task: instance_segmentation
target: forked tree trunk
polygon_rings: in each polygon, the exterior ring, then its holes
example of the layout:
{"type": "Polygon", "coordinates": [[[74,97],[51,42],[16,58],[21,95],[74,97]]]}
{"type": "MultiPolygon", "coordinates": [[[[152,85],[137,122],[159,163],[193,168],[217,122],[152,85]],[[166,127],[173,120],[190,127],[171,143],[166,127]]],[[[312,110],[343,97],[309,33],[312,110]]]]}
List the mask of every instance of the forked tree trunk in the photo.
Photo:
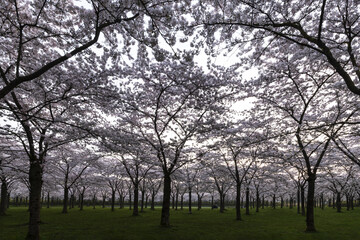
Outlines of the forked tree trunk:
{"type": "Polygon", "coordinates": [[[169,174],[167,172],[165,175],[164,173],[164,178],[163,195],[163,199],[161,216],[161,220],[160,225],[164,227],[170,227],[170,219],[169,221],[170,215],[170,204],[171,186],[171,179],[169,174]]]}
{"type": "Polygon", "coordinates": [[[39,240],[40,236],[39,230],[40,218],[41,200],[42,178],[42,169],[39,160],[35,159],[31,159],[31,162],[29,172],[30,194],[29,211],[30,215],[28,232],[25,240],[39,240]]]}

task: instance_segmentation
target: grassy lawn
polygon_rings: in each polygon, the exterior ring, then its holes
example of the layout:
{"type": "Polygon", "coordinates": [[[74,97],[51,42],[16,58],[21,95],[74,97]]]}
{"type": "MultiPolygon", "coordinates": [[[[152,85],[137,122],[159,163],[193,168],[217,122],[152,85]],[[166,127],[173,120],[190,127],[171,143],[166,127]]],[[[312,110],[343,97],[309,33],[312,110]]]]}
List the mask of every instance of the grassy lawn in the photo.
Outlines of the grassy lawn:
{"type": "MultiPolygon", "coordinates": [[[[343,213],[337,213],[331,208],[323,210],[317,209],[315,222],[318,232],[314,233],[305,233],[305,218],[297,214],[295,209],[265,209],[258,213],[252,212],[250,216],[245,216],[242,210],[243,221],[235,221],[235,209],[228,209],[223,215],[216,210],[204,209],[200,211],[194,210],[190,216],[186,210],[178,211],[172,210],[170,219],[172,228],[163,228],[159,227],[161,209],[153,211],[148,209],[138,217],[131,216],[131,211],[127,209],[118,209],[111,213],[109,208],[102,209],[98,208],[94,210],[90,208],[86,208],[82,211],[73,208],[68,214],[61,214],[61,208],[43,208],[41,214],[42,221],[41,230],[41,240],[60,240],[92,240],[101,239],[106,240],[117,239],[121,240],[144,239],[148,240],[175,239],[193,239],[198,240],[241,239],[248,240],[257,239],[266,240],[270,239],[283,240],[301,239],[346,240],[353,240],[360,239],[360,208],[350,212],[344,209],[343,213]]],[[[8,216],[0,217],[0,240],[24,239],[27,231],[28,214],[25,208],[9,208],[8,216]]]]}

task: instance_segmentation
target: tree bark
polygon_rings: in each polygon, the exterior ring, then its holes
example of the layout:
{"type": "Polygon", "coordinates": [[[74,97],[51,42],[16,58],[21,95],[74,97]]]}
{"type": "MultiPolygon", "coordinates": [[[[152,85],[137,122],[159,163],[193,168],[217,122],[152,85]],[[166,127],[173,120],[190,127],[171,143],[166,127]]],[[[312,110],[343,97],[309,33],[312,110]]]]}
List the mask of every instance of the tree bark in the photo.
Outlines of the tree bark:
{"type": "Polygon", "coordinates": [[[112,189],[112,193],[111,204],[111,211],[113,212],[115,209],[115,196],[116,190],[114,189],[112,189]]]}
{"type": "Polygon", "coordinates": [[[39,240],[40,236],[39,228],[41,203],[40,202],[41,198],[42,180],[42,169],[39,159],[31,160],[29,172],[30,194],[29,207],[29,211],[30,215],[28,232],[25,240],[39,240]]]}
{"type": "Polygon", "coordinates": [[[155,194],[153,190],[151,197],[151,210],[155,210],[155,194]]]}
{"type": "Polygon", "coordinates": [[[340,192],[337,192],[336,204],[337,212],[341,212],[341,199],[340,192]]]}
{"type": "Polygon", "coordinates": [[[192,214],[192,190],[190,186],[189,188],[189,193],[188,191],[189,197],[188,205],[189,207],[189,214],[192,214]]]}
{"type": "MultiPolygon", "coordinates": [[[[237,181],[236,188],[236,220],[240,221],[241,219],[242,221],[241,216],[241,209],[240,211],[241,205],[241,185],[239,181],[237,181]]],[[[223,198],[222,204],[224,204],[224,200],[223,198]]]]}
{"type": "Polygon", "coordinates": [[[259,191],[260,190],[256,189],[256,212],[259,212],[260,204],[260,200],[259,191]]]}
{"type": "Polygon", "coordinates": [[[300,186],[298,186],[297,191],[297,204],[298,202],[297,207],[297,213],[300,214],[301,212],[301,205],[300,202],[301,204],[301,199],[300,194],[301,196],[300,191],[301,193],[300,188],[300,186]]]}
{"type": "MultiPolygon", "coordinates": [[[[47,208],[50,208],[50,192],[47,192],[47,208]]],[[[26,206],[26,202],[25,200],[25,204],[26,206]]]]}
{"type": "Polygon", "coordinates": [[[197,194],[198,198],[198,210],[200,210],[202,206],[202,199],[200,195],[201,194],[197,194]]]}
{"type": "Polygon", "coordinates": [[[163,198],[162,209],[161,216],[161,220],[160,225],[164,227],[170,227],[170,220],[169,222],[170,214],[170,204],[171,186],[171,181],[170,174],[166,173],[164,175],[163,198]]]}
{"type": "Polygon", "coordinates": [[[7,193],[7,184],[5,179],[2,179],[1,182],[2,182],[1,187],[1,200],[0,211],[0,215],[4,216],[5,214],[6,216],[7,205],[8,201],[7,200],[8,191],[7,193]]]}
{"type": "Polygon", "coordinates": [[[249,205],[250,203],[250,196],[249,187],[246,187],[246,193],[245,191],[246,197],[245,197],[246,199],[245,201],[246,215],[250,215],[249,205]]]}
{"type": "Polygon", "coordinates": [[[308,180],[308,191],[307,200],[306,223],[306,232],[314,232],[316,231],[315,227],[314,218],[314,206],[315,186],[315,182],[316,178],[314,174],[310,174],[308,180]]]}
{"type": "Polygon", "coordinates": [[[139,197],[138,192],[138,183],[137,183],[135,184],[134,185],[134,193],[133,208],[133,214],[131,215],[136,216],[140,215],[139,214],[138,207],[139,198],[138,200],[139,197]]]}
{"type": "Polygon", "coordinates": [[[305,187],[303,186],[302,185],[300,189],[301,199],[301,215],[304,216],[305,216],[305,187]]]}

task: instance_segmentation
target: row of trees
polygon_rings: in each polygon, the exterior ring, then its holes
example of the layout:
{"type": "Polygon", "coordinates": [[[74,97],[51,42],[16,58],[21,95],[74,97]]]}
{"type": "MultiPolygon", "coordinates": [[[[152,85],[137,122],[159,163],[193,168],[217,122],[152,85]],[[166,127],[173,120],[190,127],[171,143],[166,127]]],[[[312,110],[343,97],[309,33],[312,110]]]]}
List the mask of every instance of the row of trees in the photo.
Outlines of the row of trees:
{"type": "MultiPolygon", "coordinates": [[[[22,178],[29,190],[29,228],[27,239],[39,239],[40,203],[44,176],[53,174],[63,180],[64,198],[84,173],[96,169],[90,178],[106,175],[113,196],[121,177],[125,177],[137,190],[146,176],[160,172],[163,192],[161,226],[170,226],[169,213],[172,191],[177,172],[187,170],[188,179],[195,179],[199,165],[211,166],[214,181],[223,202],[228,186],[234,184],[236,194],[236,218],[240,220],[241,190],[258,173],[266,177],[268,167],[275,168],[284,175],[298,176],[299,195],[303,196],[306,185],[307,231],[315,231],[313,211],[318,179],[335,179],[357,169],[360,163],[357,152],[358,97],[360,93],[356,83],[360,76],[358,60],[359,48],[359,9],[357,0],[336,1],[326,0],[312,2],[251,0],[231,1],[124,1],[86,0],[77,2],[29,1],[6,0],[0,7],[1,24],[0,29],[0,77],[1,160],[2,198],[6,195],[15,179],[22,178]],[[215,64],[220,49],[225,49],[225,55],[230,54],[233,65],[215,64]],[[248,110],[234,111],[231,105],[252,101],[248,110]],[[245,75],[250,67],[259,74],[251,79],[245,75]],[[207,55],[207,66],[198,56],[207,55]],[[75,168],[78,174],[73,178],[69,175],[75,168]],[[348,160],[356,165],[349,170],[348,160]],[[111,165],[115,158],[121,163],[111,165]]],[[[261,183],[254,180],[254,188],[260,190],[261,183]]]]}

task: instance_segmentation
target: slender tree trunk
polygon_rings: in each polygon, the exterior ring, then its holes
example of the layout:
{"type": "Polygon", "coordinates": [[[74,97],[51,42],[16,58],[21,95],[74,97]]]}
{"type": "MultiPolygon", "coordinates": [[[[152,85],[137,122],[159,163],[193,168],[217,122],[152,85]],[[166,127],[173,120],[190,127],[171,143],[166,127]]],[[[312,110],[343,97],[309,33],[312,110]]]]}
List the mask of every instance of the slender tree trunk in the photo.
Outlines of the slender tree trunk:
{"type": "Polygon", "coordinates": [[[148,207],[149,194],[148,193],[145,197],[145,209],[149,208],[148,207]]]}
{"type": "Polygon", "coordinates": [[[111,204],[111,211],[113,212],[115,209],[115,196],[116,190],[114,189],[112,189],[112,193],[111,204]]]}
{"type": "Polygon", "coordinates": [[[259,212],[260,205],[260,201],[259,190],[257,187],[256,192],[256,212],[259,212]]]}
{"type": "Polygon", "coordinates": [[[221,192],[219,192],[220,196],[220,213],[223,213],[224,212],[224,208],[223,197],[222,198],[223,193],[221,192]]]}
{"type": "Polygon", "coordinates": [[[214,201],[214,196],[212,194],[211,199],[211,208],[213,211],[214,201]]]}
{"type": "Polygon", "coordinates": [[[10,193],[8,193],[7,196],[7,209],[9,209],[10,205],[11,198],[10,197],[10,193]]]}
{"type": "Polygon", "coordinates": [[[189,188],[189,193],[188,191],[189,197],[188,205],[189,207],[189,214],[192,214],[192,190],[190,186],[189,188]]]}
{"type": "MultiPolygon", "coordinates": [[[[50,208],[50,192],[47,192],[47,208],[50,208]]],[[[27,200],[26,202],[25,200],[25,206],[26,204],[27,200]]]]}
{"type": "Polygon", "coordinates": [[[341,199],[340,192],[337,192],[337,197],[336,202],[337,212],[341,212],[341,199]]]}
{"type": "Polygon", "coordinates": [[[63,208],[62,213],[64,213],[64,214],[68,212],[68,193],[69,191],[66,185],[64,189],[64,193],[63,208]]]}
{"type": "Polygon", "coordinates": [[[276,196],[277,195],[273,194],[273,203],[272,201],[273,205],[274,206],[272,206],[274,210],[276,207],[276,196]]]}
{"type": "Polygon", "coordinates": [[[29,227],[27,235],[26,240],[39,240],[40,236],[39,228],[40,218],[40,210],[41,206],[40,202],[41,198],[42,180],[42,169],[40,163],[40,161],[36,159],[34,161],[32,158],[29,171],[30,194],[29,210],[30,216],[29,223],[29,227]]]}
{"type": "Polygon", "coordinates": [[[281,198],[281,204],[280,206],[282,209],[284,205],[284,201],[282,195],[281,198]]]}
{"type": "Polygon", "coordinates": [[[264,209],[265,203],[264,195],[262,195],[262,209],[264,209]]]}
{"type": "Polygon", "coordinates": [[[155,210],[155,192],[153,191],[151,195],[151,210],[155,210]]]}
{"type": "Polygon", "coordinates": [[[71,202],[71,208],[74,208],[76,200],[75,197],[74,192],[71,196],[72,201],[71,202]]]}
{"type": "Polygon", "coordinates": [[[172,206],[172,209],[175,209],[175,195],[173,194],[171,198],[172,205],[171,203],[172,206]]]}
{"type": "Polygon", "coordinates": [[[166,173],[164,175],[163,198],[162,209],[161,216],[161,220],[160,225],[164,227],[170,227],[170,204],[171,186],[171,181],[170,174],[166,173]]]}
{"type": "Polygon", "coordinates": [[[8,203],[7,198],[8,194],[7,189],[7,184],[5,179],[2,179],[1,190],[1,200],[0,211],[0,215],[4,216],[5,214],[6,216],[7,204],[8,203]]]}
{"type": "Polygon", "coordinates": [[[180,209],[183,210],[183,205],[184,201],[183,203],[184,198],[184,194],[181,195],[180,204],[180,209]]]}
{"type": "Polygon", "coordinates": [[[315,227],[314,218],[314,204],[315,186],[315,180],[316,178],[314,174],[313,174],[309,176],[308,181],[308,191],[307,200],[306,223],[306,232],[314,232],[316,231],[315,227]]]}
{"type": "Polygon", "coordinates": [[[305,188],[306,187],[302,186],[301,187],[300,191],[301,189],[300,195],[301,193],[301,215],[304,216],[305,216],[306,212],[305,214],[305,188]]]}
{"type": "Polygon", "coordinates": [[[93,209],[97,208],[96,207],[96,196],[94,193],[92,202],[93,204],[93,209]]]}
{"type": "Polygon", "coordinates": [[[103,195],[102,204],[102,208],[105,208],[106,195],[103,195]]]}
{"type": "Polygon", "coordinates": [[[129,194],[129,210],[132,210],[132,194],[130,189],[129,194]]]}
{"type": "Polygon", "coordinates": [[[80,195],[80,200],[79,198],[80,204],[80,211],[84,210],[83,209],[84,201],[84,190],[80,195]]]}
{"type": "MultiPolygon", "coordinates": [[[[237,180],[236,187],[236,220],[238,220],[238,221],[242,220],[241,217],[241,209],[240,211],[241,205],[241,183],[238,181],[237,180]]],[[[224,204],[224,200],[223,199],[222,204],[224,204]]]]}
{"type": "Polygon", "coordinates": [[[200,210],[202,206],[202,200],[200,194],[197,194],[198,198],[198,210],[200,210]]]}
{"type": "Polygon", "coordinates": [[[249,205],[250,203],[250,196],[249,187],[246,187],[246,193],[245,191],[246,197],[245,197],[246,199],[245,201],[246,215],[250,215],[249,205]]]}
{"type": "Polygon", "coordinates": [[[297,213],[300,214],[301,212],[301,203],[300,205],[301,201],[301,196],[300,198],[301,192],[300,194],[301,190],[300,192],[300,186],[298,186],[297,191],[297,204],[298,202],[297,207],[297,213]]]}
{"type": "Polygon", "coordinates": [[[139,198],[138,193],[138,183],[134,184],[134,194],[133,209],[133,216],[137,216],[139,215],[139,211],[138,206],[139,201],[138,196],[139,198]]]}
{"type": "Polygon", "coordinates": [[[140,212],[144,212],[144,204],[145,200],[144,202],[145,198],[145,190],[142,190],[141,193],[141,208],[140,212]]]}
{"type": "Polygon", "coordinates": [[[175,210],[178,210],[178,197],[179,193],[180,192],[176,191],[175,205],[175,210]]]}

